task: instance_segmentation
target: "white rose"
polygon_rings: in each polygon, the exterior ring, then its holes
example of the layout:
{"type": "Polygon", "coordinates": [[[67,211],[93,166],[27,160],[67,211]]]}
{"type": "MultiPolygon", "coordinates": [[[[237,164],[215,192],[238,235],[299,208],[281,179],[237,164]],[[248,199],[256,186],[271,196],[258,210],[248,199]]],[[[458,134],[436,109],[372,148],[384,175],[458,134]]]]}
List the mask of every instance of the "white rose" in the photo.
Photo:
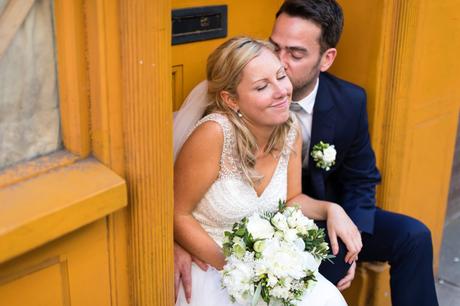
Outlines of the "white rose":
{"type": "Polygon", "coordinates": [[[272,224],[277,228],[280,230],[285,230],[288,228],[288,224],[284,215],[278,212],[273,217],[271,220],[272,224]]]}
{"type": "Polygon", "coordinates": [[[335,161],[336,157],[336,151],[334,147],[334,145],[330,145],[329,147],[323,150],[323,160],[328,163],[331,163],[335,161]]]}
{"type": "Polygon", "coordinates": [[[297,235],[297,230],[295,229],[288,229],[284,231],[284,239],[287,241],[292,242],[296,240],[298,236],[297,235]]]}
{"type": "Polygon", "coordinates": [[[296,246],[299,251],[304,251],[305,249],[305,243],[302,238],[298,238],[293,241],[293,242],[295,246],[296,246]]]}
{"type": "Polygon", "coordinates": [[[293,210],[289,217],[288,216],[287,220],[289,227],[294,228],[298,226],[301,219],[305,217],[299,208],[295,208],[297,209],[293,210]]]}
{"type": "Polygon", "coordinates": [[[315,259],[315,258],[311,253],[307,252],[303,252],[302,254],[302,258],[303,258],[302,262],[304,269],[310,270],[313,271],[317,271],[321,262],[320,260],[315,259]]]}
{"type": "Polygon", "coordinates": [[[260,260],[256,261],[256,271],[257,269],[257,265],[261,265],[267,269],[278,278],[291,277],[297,279],[299,279],[305,276],[305,269],[306,259],[304,255],[309,253],[299,251],[296,246],[291,243],[283,242],[273,239],[268,241],[262,255],[264,256],[260,260]]]}
{"type": "Polygon", "coordinates": [[[249,216],[247,227],[248,232],[253,236],[251,237],[255,240],[260,239],[268,239],[272,237],[274,233],[274,230],[272,226],[269,221],[266,220],[261,218],[258,214],[255,214],[250,217],[249,216]]]}
{"type": "Polygon", "coordinates": [[[302,234],[303,235],[307,234],[307,231],[313,229],[317,229],[317,226],[312,219],[308,219],[307,217],[302,217],[302,218],[298,220],[298,223],[296,228],[298,232],[302,234]]]}

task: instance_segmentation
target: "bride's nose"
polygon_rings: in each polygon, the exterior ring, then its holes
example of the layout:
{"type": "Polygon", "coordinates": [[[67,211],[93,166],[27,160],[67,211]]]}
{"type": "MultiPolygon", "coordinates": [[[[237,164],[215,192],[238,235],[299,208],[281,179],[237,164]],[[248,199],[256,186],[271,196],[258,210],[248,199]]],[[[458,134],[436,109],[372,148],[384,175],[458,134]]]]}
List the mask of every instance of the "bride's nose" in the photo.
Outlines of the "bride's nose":
{"type": "Polygon", "coordinates": [[[277,82],[275,86],[274,97],[277,98],[282,98],[286,97],[288,93],[288,89],[285,87],[287,86],[283,86],[284,84],[277,82]]]}

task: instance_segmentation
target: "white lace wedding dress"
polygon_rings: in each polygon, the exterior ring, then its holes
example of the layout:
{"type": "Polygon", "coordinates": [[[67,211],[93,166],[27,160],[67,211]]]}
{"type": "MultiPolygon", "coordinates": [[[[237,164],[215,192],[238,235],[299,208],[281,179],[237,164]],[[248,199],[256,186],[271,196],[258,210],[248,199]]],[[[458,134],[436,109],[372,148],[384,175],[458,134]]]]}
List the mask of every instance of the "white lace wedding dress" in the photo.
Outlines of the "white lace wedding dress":
{"type": "MultiPolygon", "coordinates": [[[[210,114],[199,121],[197,125],[210,120],[216,122],[222,127],[224,138],[219,177],[211,186],[194,211],[193,215],[212,238],[221,246],[225,231],[230,231],[234,223],[240,221],[243,217],[251,215],[255,212],[273,211],[277,210],[279,199],[286,199],[287,189],[287,168],[289,159],[290,149],[293,145],[297,134],[296,129],[292,128],[289,132],[285,147],[281,155],[276,169],[269,184],[259,197],[253,187],[244,180],[238,166],[238,159],[234,153],[236,145],[232,126],[230,122],[223,114],[210,114]]],[[[182,305],[205,306],[215,306],[238,305],[231,302],[226,289],[221,287],[221,278],[219,272],[211,267],[205,272],[193,263],[192,268],[192,294],[191,303],[187,304],[182,286],[179,292],[176,306],[182,305]]],[[[318,273],[317,278],[318,282],[314,286],[297,305],[310,306],[341,306],[347,304],[335,286],[318,273]]],[[[261,298],[258,305],[266,305],[261,298]]]]}

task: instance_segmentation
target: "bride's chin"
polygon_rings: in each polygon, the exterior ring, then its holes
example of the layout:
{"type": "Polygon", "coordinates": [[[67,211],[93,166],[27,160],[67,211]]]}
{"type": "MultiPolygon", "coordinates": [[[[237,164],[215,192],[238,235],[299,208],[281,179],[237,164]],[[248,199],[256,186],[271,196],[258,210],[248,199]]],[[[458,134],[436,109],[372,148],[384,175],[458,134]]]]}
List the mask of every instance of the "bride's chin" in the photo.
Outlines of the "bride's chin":
{"type": "Polygon", "coordinates": [[[286,122],[286,120],[287,122],[290,116],[289,110],[288,110],[281,115],[283,116],[280,116],[280,120],[279,124],[282,124],[286,122]]]}

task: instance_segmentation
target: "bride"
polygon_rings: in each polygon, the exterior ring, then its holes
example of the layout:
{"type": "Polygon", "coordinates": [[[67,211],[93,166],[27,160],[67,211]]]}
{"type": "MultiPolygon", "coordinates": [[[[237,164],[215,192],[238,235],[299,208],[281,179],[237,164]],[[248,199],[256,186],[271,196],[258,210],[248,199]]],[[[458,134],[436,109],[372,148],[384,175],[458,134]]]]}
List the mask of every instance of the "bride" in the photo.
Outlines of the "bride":
{"type": "MultiPolygon", "coordinates": [[[[225,264],[222,246],[224,231],[230,230],[234,223],[255,212],[276,211],[279,199],[286,200],[288,204],[298,204],[306,216],[318,220],[340,220],[340,226],[348,226],[351,233],[355,230],[354,225],[341,208],[336,204],[312,199],[301,193],[301,153],[302,139],[297,119],[289,110],[291,100],[292,86],[270,43],[245,37],[237,37],[229,40],[215,50],[208,58],[207,71],[208,99],[193,99],[182,109],[175,120],[186,127],[175,127],[175,157],[174,180],[174,227],[175,241],[185,250],[211,267],[204,270],[192,264],[192,286],[191,299],[181,285],[175,305],[194,305],[198,306],[233,305],[226,290],[221,286],[220,271],[225,264]],[[194,121],[193,117],[201,118],[204,108],[206,116],[199,120],[189,137],[186,126],[194,121]]],[[[317,282],[312,290],[308,291],[298,305],[342,306],[347,304],[337,288],[318,273],[317,282]]]]}

